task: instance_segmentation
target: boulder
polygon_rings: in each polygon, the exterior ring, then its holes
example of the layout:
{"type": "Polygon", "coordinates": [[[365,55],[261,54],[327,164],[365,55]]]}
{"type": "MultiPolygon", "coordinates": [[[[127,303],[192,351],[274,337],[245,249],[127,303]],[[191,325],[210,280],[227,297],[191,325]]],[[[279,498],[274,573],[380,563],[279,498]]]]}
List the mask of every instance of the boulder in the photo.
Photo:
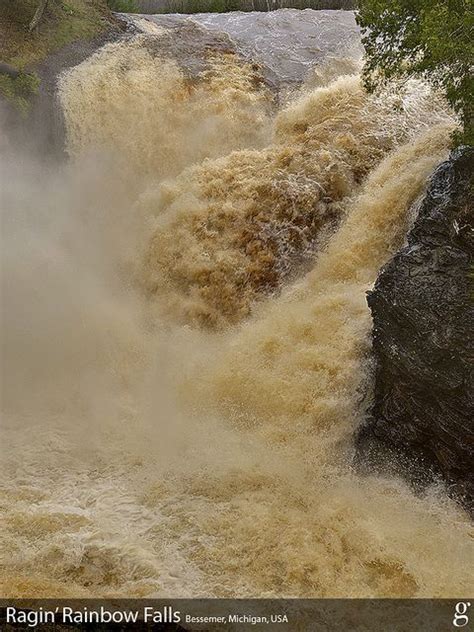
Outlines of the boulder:
{"type": "Polygon", "coordinates": [[[373,319],[373,351],[375,358],[375,376],[374,399],[370,417],[360,431],[357,441],[359,460],[382,469],[402,470],[412,481],[425,483],[440,477],[446,481],[451,494],[459,498],[472,512],[474,492],[474,392],[473,385],[474,335],[474,278],[473,183],[474,147],[466,147],[456,150],[434,173],[425,196],[417,209],[417,218],[407,238],[407,243],[381,271],[374,288],[367,296],[373,319]]]}

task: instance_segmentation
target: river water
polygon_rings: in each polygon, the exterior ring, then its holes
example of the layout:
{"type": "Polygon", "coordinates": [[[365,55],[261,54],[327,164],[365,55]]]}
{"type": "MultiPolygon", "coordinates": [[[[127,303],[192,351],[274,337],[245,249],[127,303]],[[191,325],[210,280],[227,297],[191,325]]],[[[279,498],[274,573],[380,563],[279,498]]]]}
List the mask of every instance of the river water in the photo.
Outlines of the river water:
{"type": "Polygon", "coordinates": [[[360,85],[356,29],[350,14],[285,11],[268,14],[206,15],[183,27],[184,18],[132,17],[138,33],[103,49],[61,78],[59,90],[67,128],[70,161],[58,167],[41,164],[2,144],[0,168],[6,184],[3,229],[3,407],[0,494],[2,512],[0,585],[3,596],[295,596],[457,596],[468,592],[472,555],[472,523],[439,485],[417,497],[400,479],[358,475],[352,468],[353,437],[371,399],[370,317],[365,298],[381,267],[403,242],[410,220],[409,206],[422,194],[431,170],[447,156],[453,120],[441,100],[420,83],[408,84],[405,94],[366,95],[360,85]],[[217,28],[220,46],[195,44],[214,37],[217,28]],[[201,59],[191,59],[200,46],[201,59]]]}

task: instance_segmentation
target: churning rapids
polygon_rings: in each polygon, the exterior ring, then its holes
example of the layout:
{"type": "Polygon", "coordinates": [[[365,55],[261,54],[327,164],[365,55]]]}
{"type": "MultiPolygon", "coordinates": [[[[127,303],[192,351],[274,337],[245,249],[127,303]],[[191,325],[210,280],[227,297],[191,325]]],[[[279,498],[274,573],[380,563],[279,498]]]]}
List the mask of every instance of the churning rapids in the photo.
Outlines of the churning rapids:
{"type": "Polygon", "coordinates": [[[356,32],[352,17],[285,10],[256,16],[253,29],[234,16],[234,32],[225,17],[133,19],[136,33],[108,45],[61,77],[59,88],[70,158],[62,167],[41,165],[1,141],[0,170],[5,185],[3,231],[3,408],[1,466],[1,594],[5,596],[457,596],[468,592],[473,550],[470,519],[437,487],[417,497],[401,480],[359,475],[352,470],[353,436],[370,400],[370,319],[365,296],[381,267],[402,244],[410,221],[408,208],[422,193],[432,169],[447,156],[453,121],[441,101],[420,83],[409,84],[404,95],[367,96],[359,85],[356,32]],[[324,51],[310,27],[323,18],[330,27],[339,19],[340,40],[324,51]],[[287,53],[282,68],[272,64],[271,43],[287,53]],[[258,55],[251,59],[251,37],[258,38],[258,55]]]}

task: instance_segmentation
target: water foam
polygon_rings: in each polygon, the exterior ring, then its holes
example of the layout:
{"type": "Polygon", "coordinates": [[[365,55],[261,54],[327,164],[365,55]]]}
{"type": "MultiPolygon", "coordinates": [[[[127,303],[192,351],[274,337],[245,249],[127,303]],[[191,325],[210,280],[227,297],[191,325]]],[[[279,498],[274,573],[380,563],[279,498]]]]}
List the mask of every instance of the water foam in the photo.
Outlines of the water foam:
{"type": "MultiPolygon", "coordinates": [[[[452,124],[441,111],[430,119],[415,93],[399,111],[364,96],[356,79],[343,79],[322,90],[310,90],[277,116],[274,144],[260,150],[241,151],[242,144],[261,143],[261,91],[214,96],[209,84],[227,81],[229,58],[220,59],[197,92],[184,87],[187,81],[174,64],[153,58],[135,41],[108,48],[66,77],[61,86],[73,161],[57,172],[2,151],[0,166],[7,187],[4,205],[3,297],[8,308],[3,322],[3,420],[0,480],[2,527],[0,538],[1,588],[3,596],[437,596],[452,597],[468,592],[472,551],[472,524],[458,507],[435,487],[418,498],[400,480],[358,476],[351,471],[352,435],[363,413],[370,375],[370,319],[364,296],[381,266],[404,240],[409,205],[422,193],[431,169],[446,156],[452,124]],[[337,230],[327,232],[311,270],[297,280],[288,273],[280,296],[267,296],[238,327],[225,325],[220,333],[181,325],[182,293],[170,309],[168,292],[159,287],[152,303],[143,294],[143,259],[149,256],[149,240],[159,228],[169,249],[174,229],[186,264],[180,263],[184,286],[197,283],[191,266],[207,252],[214,267],[221,256],[235,258],[234,229],[249,208],[264,209],[263,223],[278,223],[271,211],[286,208],[280,195],[306,214],[313,196],[321,203],[320,187],[339,213],[337,230]],[[221,140],[200,125],[209,106],[218,129],[231,129],[221,140]],[[223,229],[209,235],[194,231],[200,222],[216,222],[223,206],[223,229]],[[189,168],[204,156],[223,155],[236,148],[239,152],[189,168]],[[137,205],[137,190],[152,178],[156,181],[137,205]],[[247,126],[257,102],[256,128],[247,126]],[[214,138],[209,147],[199,147],[198,140],[214,138]],[[124,171],[124,157],[134,166],[124,171]],[[193,137],[193,120],[201,131],[193,137]]],[[[161,258],[160,279],[175,275],[176,260],[161,258]]],[[[201,284],[217,297],[222,284],[217,273],[201,284]]],[[[226,305],[239,300],[240,288],[231,275],[226,305]]],[[[263,251],[246,251],[241,265],[258,262],[263,251]]],[[[248,69],[231,61],[232,70],[245,85],[248,69]]],[[[294,267],[283,249],[281,265],[294,267]]]]}

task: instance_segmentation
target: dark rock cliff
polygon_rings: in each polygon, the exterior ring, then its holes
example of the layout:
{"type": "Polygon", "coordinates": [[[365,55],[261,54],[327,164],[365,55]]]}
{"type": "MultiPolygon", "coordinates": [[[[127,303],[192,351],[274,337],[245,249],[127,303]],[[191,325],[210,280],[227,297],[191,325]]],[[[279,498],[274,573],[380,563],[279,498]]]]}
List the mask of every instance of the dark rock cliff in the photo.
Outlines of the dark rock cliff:
{"type": "Polygon", "coordinates": [[[374,466],[402,470],[414,481],[426,481],[441,476],[448,484],[450,492],[461,499],[469,509],[473,510],[474,488],[474,391],[473,386],[474,334],[474,281],[473,181],[474,147],[456,150],[434,173],[427,192],[419,207],[416,221],[408,236],[408,242],[382,270],[368,300],[373,316],[373,347],[376,364],[374,401],[370,418],[358,436],[359,459],[374,466]]]}

